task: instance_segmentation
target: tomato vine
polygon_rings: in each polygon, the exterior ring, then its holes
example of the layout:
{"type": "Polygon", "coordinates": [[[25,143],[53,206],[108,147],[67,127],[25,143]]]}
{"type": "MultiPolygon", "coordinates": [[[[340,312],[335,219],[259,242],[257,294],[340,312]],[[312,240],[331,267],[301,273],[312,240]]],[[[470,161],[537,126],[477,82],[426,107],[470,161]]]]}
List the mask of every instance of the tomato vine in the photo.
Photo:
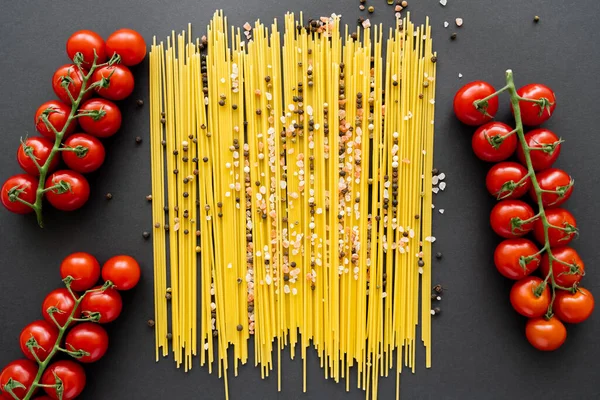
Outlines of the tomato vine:
{"type": "Polygon", "coordinates": [[[71,92],[70,87],[76,83],[69,75],[63,77],[61,84],[71,103],[71,110],[66,122],[61,130],[57,130],[50,120],[49,115],[57,111],[50,107],[46,108],[39,117],[44,124],[55,136],[54,144],[45,162],[41,166],[31,150],[27,149],[25,143],[23,149],[25,154],[30,158],[39,171],[38,187],[36,189],[35,201],[32,203],[23,199],[21,195],[24,190],[22,186],[14,186],[8,190],[8,197],[11,202],[17,201],[35,210],[38,224],[43,227],[42,209],[44,193],[51,191],[55,191],[59,194],[71,191],[71,187],[68,182],[61,180],[48,187],[44,188],[48,172],[57,153],[61,151],[72,151],[79,155],[84,151],[80,146],[74,148],[62,146],[62,142],[71,124],[75,119],[86,116],[98,121],[106,113],[102,110],[80,111],[79,107],[86,95],[96,89],[108,88],[112,73],[108,76],[94,82],[88,86],[88,82],[92,79],[95,71],[106,66],[111,66],[120,62],[120,56],[115,53],[108,62],[97,64],[98,56],[94,49],[94,60],[87,73],[83,66],[84,62],[84,57],[82,53],[77,53],[72,60],[76,66],[81,77],[81,87],[76,98],[71,92]]]}

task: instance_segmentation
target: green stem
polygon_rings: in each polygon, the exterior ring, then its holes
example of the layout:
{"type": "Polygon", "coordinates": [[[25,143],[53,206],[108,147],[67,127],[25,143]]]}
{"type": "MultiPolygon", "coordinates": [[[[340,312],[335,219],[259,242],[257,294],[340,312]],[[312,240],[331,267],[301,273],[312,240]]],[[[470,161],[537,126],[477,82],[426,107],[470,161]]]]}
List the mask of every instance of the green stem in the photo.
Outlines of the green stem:
{"type": "MultiPolygon", "coordinates": [[[[52,161],[60,149],[62,141],[67,130],[71,124],[78,116],[78,109],[85,95],[94,84],[88,85],[88,83],[96,69],[114,63],[113,59],[107,63],[97,64],[97,57],[96,55],[87,75],[83,73],[81,67],[79,70],[82,76],[82,85],[77,98],[73,98],[71,110],[65,125],[59,133],[46,116],[42,116],[42,120],[46,125],[55,135],[55,141],[48,158],[44,164],[39,167],[39,183],[36,192],[36,199],[33,204],[21,201],[23,203],[31,207],[35,212],[39,226],[43,227],[42,209],[45,183],[52,161]]],[[[72,96],[69,91],[69,87],[64,88],[72,99],[72,96]]]]}
{"type": "Polygon", "coordinates": [[[506,70],[506,89],[510,95],[510,99],[513,109],[516,126],[516,132],[523,150],[526,165],[531,182],[536,195],[537,204],[539,209],[537,217],[540,219],[543,226],[544,236],[544,245],[540,252],[546,251],[549,257],[549,270],[547,275],[544,280],[544,283],[550,283],[552,294],[552,298],[546,316],[548,318],[552,316],[552,309],[557,289],[562,289],[555,282],[552,270],[552,264],[554,259],[551,250],[548,231],[551,226],[546,215],[542,200],[542,195],[544,192],[541,188],[535,174],[532,163],[530,154],[532,150],[528,145],[525,138],[520,109],[519,105],[519,101],[526,100],[521,98],[517,93],[514,82],[512,70],[506,70]]]}
{"type": "MultiPolygon", "coordinates": [[[[38,371],[30,389],[22,400],[30,400],[34,393],[36,387],[55,387],[55,385],[45,385],[40,383],[41,378],[47,367],[56,353],[60,351],[64,351],[60,346],[62,339],[71,323],[77,320],[75,314],[78,309],[80,304],[87,294],[97,290],[88,290],[82,294],[79,298],[75,298],[75,304],[64,326],[60,326],[54,317],[53,313],[49,314],[55,323],[58,329],[58,335],[55,343],[52,349],[43,362],[38,361],[38,371]]],[[[65,283],[68,290],[71,292],[70,283],[65,283]]]]}

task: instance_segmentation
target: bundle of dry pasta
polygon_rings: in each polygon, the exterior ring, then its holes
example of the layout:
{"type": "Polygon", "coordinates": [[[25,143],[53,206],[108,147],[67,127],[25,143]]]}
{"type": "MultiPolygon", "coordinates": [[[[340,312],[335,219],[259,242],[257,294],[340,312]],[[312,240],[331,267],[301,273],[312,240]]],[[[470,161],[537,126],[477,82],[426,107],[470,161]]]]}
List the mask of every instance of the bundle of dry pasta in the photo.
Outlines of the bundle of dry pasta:
{"type": "Polygon", "coordinates": [[[231,346],[234,374],[249,360],[248,340],[254,340],[254,362],[266,378],[275,364],[281,390],[281,350],[289,344],[293,359],[298,345],[304,364],[304,387],[306,391],[306,354],[311,344],[319,355],[326,379],[345,380],[348,391],[351,383],[350,367],[357,366],[357,386],[366,390],[367,397],[377,398],[378,379],[395,366],[398,376],[405,365],[415,370],[418,322],[426,352],[425,366],[431,366],[430,306],[432,186],[435,57],[431,45],[430,25],[415,27],[408,16],[383,39],[384,31],[378,26],[350,35],[347,26],[342,39],[338,16],[320,20],[318,33],[306,28],[289,13],[284,20],[283,43],[275,20],[269,28],[256,21],[251,35],[229,27],[222,12],[216,12],[210,24],[207,37],[192,41],[191,28],[158,44],[155,39],[150,54],[150,84],[155,283],[156,359],[172,350],[177,365],[190,369],[200,341],[200,364],[216,365],[226,384],[231,346]]]}

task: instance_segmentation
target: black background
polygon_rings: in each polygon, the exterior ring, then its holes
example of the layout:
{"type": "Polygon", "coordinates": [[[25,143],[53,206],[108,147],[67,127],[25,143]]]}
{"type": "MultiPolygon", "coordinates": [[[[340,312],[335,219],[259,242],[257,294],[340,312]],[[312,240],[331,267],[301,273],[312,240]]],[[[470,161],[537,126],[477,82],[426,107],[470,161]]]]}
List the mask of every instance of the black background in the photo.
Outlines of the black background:
{"type": "MultiPolygon", "coordinates": [[[[556,165],[572,173],[577,183],[568,207],[577,218],[582,235],[574,245],[588,265],[583,284],[600,297],[600,273],[597,269],[599,227],[597,206],[599,133],[597,128],[600,88],[597,72],[600,59],[599,1],[595,0],[564,1],[482,0],[449,0],[445,8],[435,0],[409,0],[413,20],[421,23],[428,14],[433,24],[434,46],[438,53],[435,165],[447,175],[448,188],[434,199],[437,208],[445,208],[445,214],[434,214],[435,249],[444,253],[444,259],[434,263],[434,280],[448,289],[441,304],[442,314],[433,323],[433,369],[425,370],[422,351],[415,376],[406,371],[402,374],[402,399],[454,399],[599,398],[597,360],[600,356],[600,319],[597,312],[585,324],[569,327],[567,343],[555,353],[541,353],[530,347],[524,336],[524,320],[512,310],[507,297],[511,285],[494,269],[492,253],[498,241],[487,224],[493,201],[483,186],[487,166],[475,159],[470,147],[471,128],[460,125],[451,112],[452,97],[458,88],[469,81],[482,78],[501,88],[505,69],[513,68],[517,86],[532,82],[546,83],[556,91],[558,102],[555,115],[546,125],[567,141],[556,165]],[[464,19],[463,28],[454,26],[456,16],[464,19]],[[452,32],[459,33],[456,42],[448,39],[452,32]],[[533,24],[534,14],[541,17],[539,24],[533,24]]],[[[126,306],[120,318],[109,327],[111,346],[108,354],[96,364],[87,367],[88,384],[82,399],[223,399],[223,382],[198,365],[188,374],[176,369],[171,359],[154,362],[154,334],[145,321],[153,315],[152,244],[142,239],[142,231],[151,229],[151,208],[144,198],[150,191],[148,107],[135,108],[135,98],[147,100],[147,61],[134,69],[137,87],[132,97],[121,104],[124,115],[122,131],[107,142],[107,160],[99,172],[89,177],[93,192],[86,207],[70,214],[45,208],[46,229],[38,229],[33,217],[20,217],[0,209],[0,365],[22,356],[18,346],[18,333],[28,322],[40,318],[40,304],[47,292],[61,286],[58,268],[61,259],[73,251],[89,251],[102,262],[114,254],[129,253],[142,263],[144,277],[137,288],[124,296],[126,306]],[[133,143],[137,135],[145,139],[139,147],[133,143]],[[114,199],[108,203],[103,196],[112,191],[114,199]]],[[[197,36],[202,34],[216,7],[223,8],[231,23],[240,26],[246,21],[281,19],[286,11],[304,11],[309,18],[339,12],[352,27],[359,14],[358,1],[310,0],[280,1],[276,0],[170,1],[151,0],[55,1],[3,1],[0,13],[0,180],[20,171],[14,156],[21,136],[34,135],[33,114],[41,103],[54,97],[49,80],[57,67],[68,62],[64,45],[72,31],[90,28],[105,37],[118,28],[127,27],[140,31],[149,44],[154,34],[160,39],[192,22],[197,36]]],[[[230,392],[232,399],[320,399],[363,398],[365,393],[354,388],[347,394],[343,386],[325,380],[314,353],[310,351],[308,394],[301,393],[301,362],[284,357],[283,392],[277,393],[275,376],[262,382],[259,370],[246,365],[237,379],[230,374],[230,392]]],[[[394,12],[383,0],[366,3],[377,7],[371,21],[391,24],[394,12]]],[[[395,378],[380,380],[380,399],[394,396],[395,378]]],[[[507,99],[503,98],[499,116],[506,120],[509,115],[507,99]]]]}

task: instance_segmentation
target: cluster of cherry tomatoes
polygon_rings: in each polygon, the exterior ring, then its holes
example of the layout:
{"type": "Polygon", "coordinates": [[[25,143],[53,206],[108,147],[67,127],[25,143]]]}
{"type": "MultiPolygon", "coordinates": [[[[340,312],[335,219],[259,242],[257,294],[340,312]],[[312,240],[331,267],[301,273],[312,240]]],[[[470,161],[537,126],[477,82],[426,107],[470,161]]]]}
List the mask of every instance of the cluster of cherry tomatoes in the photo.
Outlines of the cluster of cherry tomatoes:
{"type": "MultiPolygon", "coordinates": [[[[476,81],[463,86],[456,94],[454,100],[454,111],[459,120],[468,125],[479,126],[472,138],[472,149],[480,160],[495,163],[486,176],[486,186],[490,194],[500,200],[491,211],[490,220],[492,230],[504,239],[495,250],[494,259],[497,270],[505,277],[516,281],[511,289],[510,302],[516,311],[529,319],[526,325],[526,338],[536,349],[548,351],[555,350],[565,342],[567,333],[564,323],[580,323],[590,316],[594,307],[593,295],[579,284],[585,272],[583,262],[575,250],[568,245],[577,234],[577,223],[572,214],[560,206],[571,197],[574,181],[568,173],[552,166],[560,154],[562,140],[548,129],[540,128],[529,131],[523,136],[529,151],[524,151],[516,130],[503,122],[491,121],[498,109],[498,96],[491,97],[496,91],[489,83],[476,81]],[[533,207],[521,198],[528,195],[539,210],[538,193],[549,226],[546,238],[543,220],[533,207]],[[528,158],[532,166],[537,188],[527,167],[528,158]],[[536,242],[524,237],[531,232],[536,242]],[[531,275],[536,271],[541,271],[541,277],[531,275]],[[551,252],[545,251],[547,242],[551,252]]],[[[543,84],[529,84],[517,90],[522,124],[533,128],[543,123],[551,116],[556,106],[555,93],[543,84]]]]}
{"type": "Polygon", "coordinates": [[[2,186],[1,201],[8,210],[20,214],[30,213],[34,210],[26,204],[15,200],[10,190],[18,187],[20,199],[32,204],[36,203],[36,191],[39,185],[49,189],[63,181],[62,187],[45,191],[45,197],[52,206],[63,211],[72,211],[84,205],[89,198],[90,186],[83,175],[97,170],[104,162],[106,152],[100,139],[114,135],[121,126],[122,116],[118,106],[113,101],[125,100],[134,90],[134,77],[128,66],[139,64],[146,56],[146,45],[142,36],[136,31],[129,29],[120,29],[111,34],[105,42],[102,37],[93,31],[83,30],[75,32],[67,41],[66,48],[69,58],[73,61],[78,53],[84,57],[80,67],[72,62],[57,69],[52,78],[52,87],[59,100],[49,100],[37,108],[34,119],[36,130],[42,135],[25,139],[17,152],[17,161],[25,172],[11,177],[2,186]],[[48,175],[46,182],[38,182],[40,172],[38,166],[43,166],[52,154],[48,175]],[[89,74],[88,68],[92,66],[96,55],[96,65],[107,63],[94,71],[84,87],[84,77],[89,74]],[[55,132],[61,132],[68,123],[62,143],[56,143],[55,132]],[[58,150],[62,154],[62,160],[68,169],[59,169],[60,159],[53,154],[58,150]],[[120,55],[120,63],[108,64],[107,61],[115,54],[120,55]],[[105,84],[86,91],[93,84],[103,80],[105,84]],[[48,126],[42,117],[46,117],[53,128],[48,126]],[[84,114],[73,119],[72,114],[84,114]],[[75,111],[74,103],[81,103],[75,111]],[[101,97],[93,97],[94,93],[101,97]]]}
{"type": "Polygon", "coordinates": [[[70,289],[66,287],[52,291],[45,298],[41,308],[43,319],[32,322],[22,330],[19,340],[21,349],[26,358],[13,361],[6,366],[0,374],[0,396],[5,399],[14,399],[5,386],[11,382],[17,382],[21,385],[13,385],[12,392],[20,399],[24,398],[34,383],[52,386],[42,386],[47,395],[36,399],[57,399],[68,400],[76,398],[83,391],[86,381],[85,371],[80,363],[91,363],[97,361],[104,356],[108,349],[108,335],[102,324],[114,321],[121,313],[123,304],[119,291],[133,289],[139,281],[141,272],[138,262],[130,256],[122,255],[111,258],[101,268],[97,259],[88,253],[78,252],[68,256],[61,262],[60,273],[62,278],[69,281],[70,289]],[[79,363],[71,360],[60,360],[52,363],[44,370],[39,382],[34,382],[40,366],[54,352],[56,346],[60,346],[61,352],[69,352],[79,363]],[[97,284],[101,277],[104,282],[110,282],[115,286],[107,287],[97,284]],[[54,385],[60,380],[61,397],[54,385]],[[90,322],[80,322],[73,319],[90,319],[90,322]],[[78,304],[82,292],[84,297],[78,304]]]}

